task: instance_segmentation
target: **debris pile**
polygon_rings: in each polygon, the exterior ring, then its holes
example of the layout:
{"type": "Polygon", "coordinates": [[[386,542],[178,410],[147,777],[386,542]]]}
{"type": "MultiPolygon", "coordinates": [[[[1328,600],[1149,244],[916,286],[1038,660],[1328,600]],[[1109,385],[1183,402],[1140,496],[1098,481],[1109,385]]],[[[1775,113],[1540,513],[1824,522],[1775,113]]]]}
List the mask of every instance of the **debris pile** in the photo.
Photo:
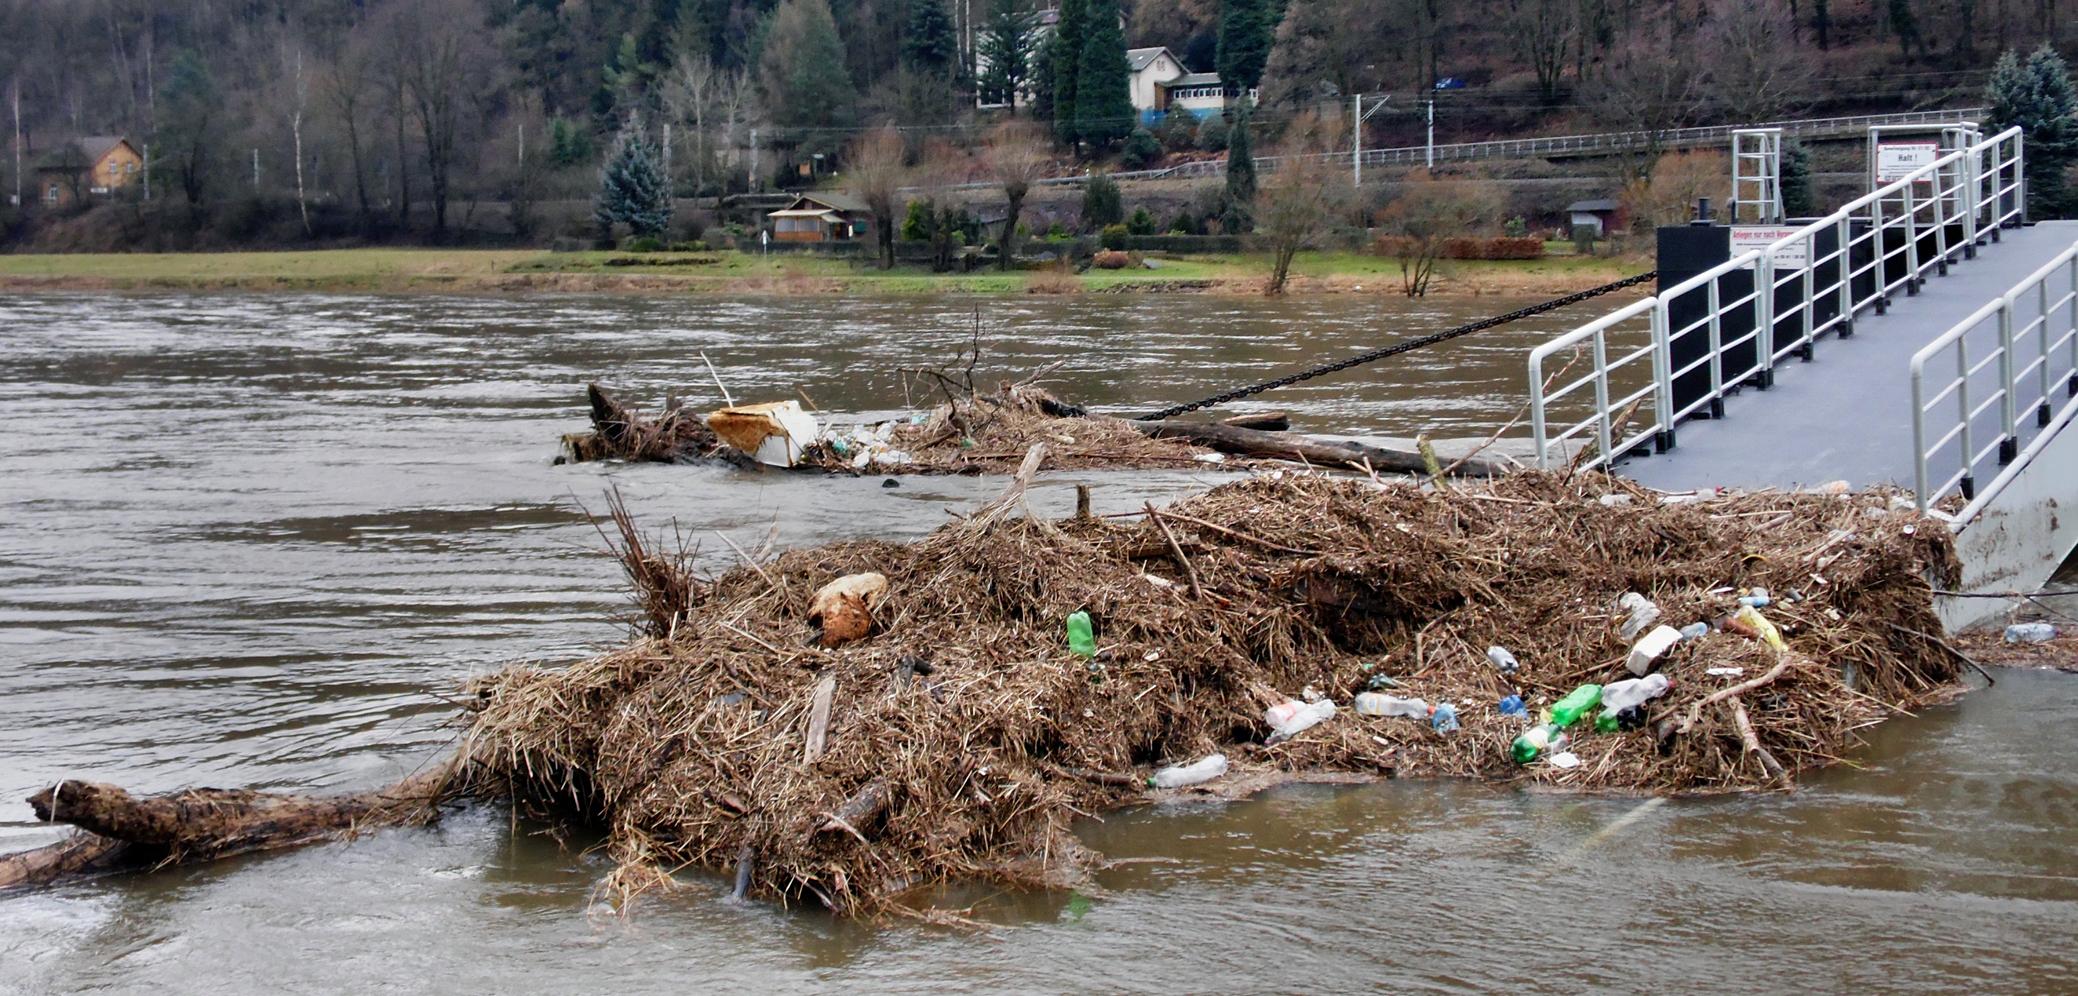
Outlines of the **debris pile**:
{"type": "Polygon", "coordinates": [[[683,555],[648,549],[620,509],[624,562],[638,590],[643,630],[627,647],[564,668],[513,666],[473,681],[460,767],[467,791],[578,814],[603,826],[616,868],[608,893],[624,900],[691,866],[737,873],[740,891],[857,914],[912,912],[911,889],[961,877],[1061,886],[1102,860],[1074,842],[1073,820],[1170,792],[1237,792],[1289,777],[1460,777],[1588,790],[1715,792],[1787,786],[1798,772],[1840,760],[1861,728],[1956,691],[1960,656],[1940,639],[1928,580],[1955,577],[1949,530],[1890,504],[1888,495],[1747,494],[1669,500],[1607,476],[1528,474],[1448,488],[1290,472],[1245,479],[1131,520],[1040,520],[1020,510],[1035,451],[1003,499],[912,544],[860,540],[789,552],[706,579],[689,575],[683,555]],[[1625,685],[1648,599],[1657,623],[1702,624],[1643,661],[1652,680],[1625,685]],[[1757,590],[1796,591],[1761,610],[1783,644],[1740,622],[1757,590]],[[1567,736],[1563,764],[1547,740],[1518,762],[1517,740],[1547,726],[1567,736]],[[1580,689],[1591,683],[1610,689],[1601,710],[1580,689]]]}

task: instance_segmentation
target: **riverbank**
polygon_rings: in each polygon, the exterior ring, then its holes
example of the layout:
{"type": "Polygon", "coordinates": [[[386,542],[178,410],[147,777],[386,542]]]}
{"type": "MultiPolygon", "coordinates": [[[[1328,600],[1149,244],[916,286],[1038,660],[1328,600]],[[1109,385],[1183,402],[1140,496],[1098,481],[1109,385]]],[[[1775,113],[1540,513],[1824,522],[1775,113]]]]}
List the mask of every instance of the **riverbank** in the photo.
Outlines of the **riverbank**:
{"type": "MultiPolygon", "coordinates": [[[[1260,294],[1271,266],[1267,253],[1152,258],[1153,269],[936,274],[915,266],[882,271],[841,259],[796,255],[770,257],[739,253],[648,253],[366,248],[306,251],[148,254],[0,254],[0,289],[8,292],[187,290],[419,293],[609,293],[733,295],[856,295],[1162,293],[1260,294]]],[[[1556,256],[1530,261],[1445,261],[1429,294],[1433,297],[1557,294],[1605,283],[1650,266],[1644,260],[1621,257],[1556,256]]],[[[1343,252],[1310,252],[1295,259],[1289,294],[1402,294],[1397,262],[1389,257],[1343,252]]]]}

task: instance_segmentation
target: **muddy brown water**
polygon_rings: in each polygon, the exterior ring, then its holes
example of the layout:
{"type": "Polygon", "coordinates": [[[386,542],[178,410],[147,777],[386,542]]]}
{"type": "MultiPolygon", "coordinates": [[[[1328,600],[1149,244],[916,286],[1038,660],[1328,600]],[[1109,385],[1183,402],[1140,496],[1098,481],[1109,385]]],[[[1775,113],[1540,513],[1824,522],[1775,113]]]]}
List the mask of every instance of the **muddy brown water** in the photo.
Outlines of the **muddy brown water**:
{"type": "MultiPolygon", "coordinates": [[[[627,921],[585,914],[602,865],[489,808],[465,808],[439,828],[0,899],[0,992],[655,992],[722,989],[1265,991],[1270,990],[1879,989],[2049,991],[2078,988],[2078,776],[2070,765],[2078,685],[2059,673],[2002,671],[1997,687],[1874,731],[1871,744],[1794,795],[1664,802],[1556,797],[1445,782],[1277,791],[1249,802],[1131,811],[1085,827],[1087,840],[1111,856],[1165,859],[1107,872],[1094,896],[953,894],[1001,929],[979,936],[725,901],[721,879],[701,877],[627,921]]],[[[899,366],[942,362],[971,335],[977,302],[279,296],[36,296],[0,300],[0,851],[54,840],[18,800],[59,777],[93,777],[152,792],[192,785],[347,788],[382,783],[441,751],[452,735],[443,696],[462,676],[512,660],[562,661],[619,639],[617,578],[582,510],[617,484],[647,524],[675,519],[725,556],[716,529],[743,544],[922,534],[1001,485],[973,480],[797,480],[668,467],[550,467],[555,435],[582,427],[581,383],[596,377],[650,403],[667,391],[715,401],[697,352],[706,349],[740,399],[807,394],[826,410],[869,412],[900,403],[899,366]]],[[[1089,297],[978,302],[988,377],[1060,359],[1058,391],[1098,405],[1161,404],[1521,303],[1089,297]]],[[[1554,316],[1265,398],[1316,431],[1467,434],[1507,419],[1521,403],[1522,349],[1567,322],[1554,316]]],[[[1100,505],[1122,509],[1216,483],[1216,474],[1094,474],[1043,483],[1037,503],[1064,513],[1074,480],[1095,482],[1100,505]]]]}

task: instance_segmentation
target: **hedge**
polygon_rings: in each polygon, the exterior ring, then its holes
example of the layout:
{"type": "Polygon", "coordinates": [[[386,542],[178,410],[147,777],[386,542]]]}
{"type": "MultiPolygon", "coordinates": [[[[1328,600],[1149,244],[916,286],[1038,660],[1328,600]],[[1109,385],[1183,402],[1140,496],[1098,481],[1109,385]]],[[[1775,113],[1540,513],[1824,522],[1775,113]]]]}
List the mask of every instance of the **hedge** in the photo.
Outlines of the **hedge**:
{"type": "MultiPolygon", "coordinates": [[[[1544,241],[1537,237],[1505,237],[1458,237],[1441,240],[1440,258],[1459,260],[1533,260],[1544,256],[1544,241]]],[[[1373,252],[1383,256],[1397,256],[1410,249],[1415,241],[1405,236],[1381,236],[1373,243],[1373,252]]]]}

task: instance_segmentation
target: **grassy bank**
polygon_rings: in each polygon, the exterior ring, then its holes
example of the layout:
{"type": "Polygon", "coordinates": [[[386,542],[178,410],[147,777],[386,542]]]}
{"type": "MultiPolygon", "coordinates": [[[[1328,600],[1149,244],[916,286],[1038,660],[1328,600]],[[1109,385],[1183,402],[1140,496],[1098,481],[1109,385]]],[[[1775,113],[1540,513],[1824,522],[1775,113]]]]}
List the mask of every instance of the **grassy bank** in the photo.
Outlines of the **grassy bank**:
{"type": "MultiPolygon", "coordinates": [[[[728,294],[986,294],[1140,292],[1260,293],[1271,266],[1261,253],[1155,258],[1154,269],[942,274],[910,266],[883,272],[848,260],[806,256],[760,256],[730,252],[629,254],[613,252],[551,253],[533,250],[458,250],[373,248],[311,251],[158,254],[0,255],[0,290],[236,290],[492,293],[538,291],[728,294]]],[[[1633,259],[1556,256],[1540,260],[1446,262],[1430,292],[1435,295],[1560,293],[1612,280],[1645,267],[1633,259]]],[[[1352,252],[1302,253],[1295,262],[1290,293],[1400,293],[1400,278],[1395,260],[1352,252]]]]}

